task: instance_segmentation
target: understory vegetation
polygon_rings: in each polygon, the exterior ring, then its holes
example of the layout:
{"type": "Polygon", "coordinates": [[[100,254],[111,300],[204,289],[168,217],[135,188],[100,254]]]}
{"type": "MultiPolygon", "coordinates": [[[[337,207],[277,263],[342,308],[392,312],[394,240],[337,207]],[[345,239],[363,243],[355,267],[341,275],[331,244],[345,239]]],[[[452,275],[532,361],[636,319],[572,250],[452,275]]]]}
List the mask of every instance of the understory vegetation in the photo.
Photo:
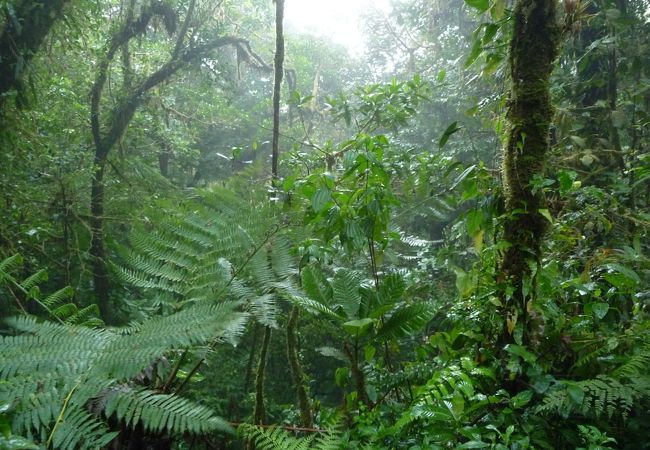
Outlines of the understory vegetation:
{"type": "Polygon", "coordinates": [[[0,0],[0,449],[368,449],[379,450],[482,449],[650,449],[650,239],[650,2],[644,0],[391,0],[386,10],[367,2],[360,23],[366,43],[363,51],[303,32],[286,18],[294,2],[282,0],[0,0]]]}

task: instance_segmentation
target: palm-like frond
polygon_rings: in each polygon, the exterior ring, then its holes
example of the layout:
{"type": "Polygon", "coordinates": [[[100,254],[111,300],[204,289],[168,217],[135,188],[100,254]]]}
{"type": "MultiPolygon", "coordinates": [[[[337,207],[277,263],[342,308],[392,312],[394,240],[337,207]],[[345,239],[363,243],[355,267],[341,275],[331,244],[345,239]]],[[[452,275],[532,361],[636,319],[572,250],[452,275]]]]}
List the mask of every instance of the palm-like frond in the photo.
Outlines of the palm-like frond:
{"type": "Polygon", "coordinates": [[[140,423],[148,430],[175,433],[203,433],[216,430],[228,430],[227,424],[212,414],[210,410],[174,395],[135,390],[127,384],[145,369],[168,353],[180,348],[190,348],[220,341],[234,341],[243,331],[247,315],[239,311],[240,303],[195,302],[171,316],[153,318],[125,329],[92,329],[85,327],[42,322],[28,316],[9,319],[8,324],[17,331],[17,335],[0,337],[0,403],[14,405],[12,413],[12,430],[17,434],[26,436],[42,442],[48,441],[55,448],[101,448],[113,438],[99,412],[103,409],[106,416],[114,414],[129,425],[140,423]],[[104,405],[97,413],[90,413],[88,406],[92,402],[104,405]]]}
{"type": "Polygon", "coordinates": [[[385,341],[402,338],[413,334],[421,329],[432,319],[435,314],[435,310],[425,303],[416,303],[408,305],[403,305],[395,310],[383,323],[376,336],[380,340],[385,341]]]}
{"type": "Polygon", "coordinates": [[[116,389],[108,395],[105,412],[108,417],[115,414],[118,420],[124,421],[129,427],[141,423],[147,431],[158,433],[164,430],[173,433],[181,433],[188,432],[198,434],[214,431],[226,431],[231,433],[232,429],[228,423],[215,415],[210,409],[175,395],[163,394],[149,390],[134,390],[126,386],[124,389],[116,389]]]}
{"type": "Polygon", "coordinates": [[[297,273],[295,258],[291,255],[289,242],[280,235],[277,212],[266,204],[254,205],[244,205],[233,203],[229,193],[217,191],[199,191],[196,198],[182,206],[171,216],[153,217],[154,228],[134,232],[131,239],[133,246],[131,252],[124,255],[123,266],[115,266],[115,271],[124,282],[151,292],[157,292],[172,298],[180,304],[207,301],[221,301],[228,299],[245,302],[246,308],[260,323],[270,326],[276,326],[277,309],[273,292],[273,283],[280,282],[297,273]]]}

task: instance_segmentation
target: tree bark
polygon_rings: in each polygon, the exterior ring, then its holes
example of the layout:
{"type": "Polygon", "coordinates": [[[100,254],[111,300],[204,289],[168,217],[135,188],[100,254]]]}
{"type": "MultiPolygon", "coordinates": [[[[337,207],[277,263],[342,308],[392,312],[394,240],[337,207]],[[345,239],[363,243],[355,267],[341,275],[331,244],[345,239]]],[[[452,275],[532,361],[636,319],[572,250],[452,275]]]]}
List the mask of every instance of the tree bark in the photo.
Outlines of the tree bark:
{"type": "Polygon", "coordinates": [[[264,401],[264,395],[265,377],[267,357],[271,334],[271,327],[265,327],[261,350],[256,374],[255,385],[256,392],[254,412],[254,424],[259,425],[263,425],[266,419],[266,413],[264,401]]]}
{"type": "Polygon", "coordinates": [[[561,33],[556,16],[556,0],[518,0],[514,10],[514,27],[509,58],[511,85],[507,118],[509,122],[509,133],[504,151],[502,168],[505,205],[504,239],[510,244],[503,257],[499,278],[506,317],[501,343],[511,342],[513,333],[518,324],[523,327],[523,340],[526,341],[527,315],[532,288],[532,269],[539,261],[541,254],[541,243],[548,221],[540,211],[545,203],[541,192],[533,190],[531,183],[534,177],[543,173],[546,154],[549,147],[549,127],[553,114],[549,90],[549,80],[558,51],[561,33]]]}
{"type": "Polygon", "coordinates": [[[304,373],[300,361],[298,349],[298,345],[296,331],[300,312],[298,306],[293,306],[289,318],[287,325],[287,356],[292,376],[296,389],[300,414],[300,426],[306,428],[313,428],[313,419],[310,400],[307,390],[304,384],[304,373]]]}
{"type": "Polygon", "coordinates": [[[284,0],[275,0],[276,6],[276,50],[274,62],[274,80],[273,103],[273,124],[272,147],[272,181],[274,186],[278,179],[279,142],[280,103],[281,88],[283,77],[284,49],[283,19],[284,15],[284,0]]]}

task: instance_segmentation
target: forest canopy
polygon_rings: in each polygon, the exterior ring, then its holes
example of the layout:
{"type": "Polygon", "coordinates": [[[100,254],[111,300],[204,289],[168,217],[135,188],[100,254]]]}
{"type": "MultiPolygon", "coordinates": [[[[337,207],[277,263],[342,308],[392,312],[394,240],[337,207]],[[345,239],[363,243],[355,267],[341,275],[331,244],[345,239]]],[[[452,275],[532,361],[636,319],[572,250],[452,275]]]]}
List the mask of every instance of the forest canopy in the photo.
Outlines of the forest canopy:
{"type": "Polygon", "coordinates": [[[650,4],[648,0],[404,0],[337,2],[263,0],[0,0],[0,449],[407,449],[649,449],[650,397],[650,4]],[[324,12],[336,6],[346,8],[339,16],[324,12]]]}

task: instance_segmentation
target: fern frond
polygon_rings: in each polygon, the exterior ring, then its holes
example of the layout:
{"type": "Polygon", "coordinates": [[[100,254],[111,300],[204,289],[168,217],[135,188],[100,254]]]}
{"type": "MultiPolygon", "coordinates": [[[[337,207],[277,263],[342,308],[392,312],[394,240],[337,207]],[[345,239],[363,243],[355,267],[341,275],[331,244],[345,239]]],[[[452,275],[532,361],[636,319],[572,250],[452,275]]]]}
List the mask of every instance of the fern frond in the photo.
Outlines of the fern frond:
{"type": "Polygon", "coordinates": [[[638,349],[636,353],[628,357],[626,361],[612,372],[612,376],[618,379],[625,378],[630,379],[634,379],[639,377],[648,375],[648,368],[650,365],[650,345],[646,345],[638,349]]]}
{"type": "Polygon", "coordinates": [[[40,269],[22,281],[21,280],[20,284],[25,291],[29,291],[33,288],[39,284],[48,280],[48,272],[44,269],[40,269]]]}
{"type": "Polygon", "coordinates": [[[131,326],[120,339],[113,340],[95,364],[115,379],[128,380],[139,374],[142,369],[161,357],[170,350],[190,347],[216,341],[234,342],[244,332],[247,314],[235,311],[239,304],[232,302],[226,303],[197,303],[169,316],[152,318],[143,323],[131,326]]]}
{"type": "Polygon", "coordinates": [[[109,432],[108,427],[104,423],[81,408],[71,408],[66,410],[61,420],[52,435],[52,447],[58,449],[65,450],[88,449],[94,449],[101,448],[107,445],[117,436],[118,432],[109,432]]]}
{"type": "Polygon", "coordinates": [[[47,308],[52,309],[62,305],[65,302],[73,298],[74,294],[73,287],[67,286],[47,296],[42,302],[47,308]]]}
{"type": "Polygon", "coordinates": [[[238,434],[246,440],[252,442],[257,450],[310,450],[311,444],[315,437],[314,434],[303,438],[298,438],[289,432],[281,428],[263,428],[248,424],[243,424],[238,427],[238,434]]]}
{"type": "Polygon", "coordinates": [[[387,304],[394,304],[401,300],[406,287],[406,285],[403,277],[400,273],[394,272],[384,276],[379,286],[378,299],[382,305],[387,304]]]}
{"type": "Polygon", "coordinates": [[[5,276],[11,274],[15,270],[21,266],[23,262],[23,257],[19,254],[15,254],[1,261],[0,262],[0,276],[4,277],[5,276]]]}
{"type": "Polygon", "coordinates": [[[303,308],[307,311],[313,314],[321,313],[332,318],[341,320],[345,319],[333,309],[315,300],[299,295],[295,295],[288,293],[283,293],[283,297],[292,303],[299,306],[303,308]]]}
{"type": "MultiPolygon", "coordinates": [[[[205,408],[173,395],[156,393],[152,391],[116,390],[116,386],[124,386],[162,356],[177,349],[203,345],[220,341],[233,341],[243,332],[247,314],[239,311],[240,303],[196,302],[170,316],[153,318],[122,330],[103,330],[38,321],[28,316],[14,318],[7,321],[19,334],[0,337],[0,404],[16,405],[12,414],[12,429],[18,433],[45,442],[54,448],[103,448],[115,436],[109,432],[106,423],[97,415],[88,413],[88,406],[92,401],[119,392],[124,394],[115,399],[118,416],[129,424],[142,423],[146,430],[164,429],[172,433],[220,431],[228,430],[227,425],[205,408]]],[[[81,321],[83,313],[77,311],[77,318],[81,321]]]]}
{"type": "Polygon", "coordinates": [[[214,415],[210,409],[174,395],[162,394],[149,390],[134,390],[126,388],[112,391],[107,400],[105,412],[108,417],[115,414],[118,420],[123,421],[129,426],[134,426],[140,422],[147,431],[158,433],[164,430],[173,433],[187,433],[200,434],[212,431],[219,431],[232,432],[230,425],[222,419],[214,415]]]}
{"type": "Polygon", "coordinates": [[[333,297],[333,291],[332,287],[318,267],[312,266],[307,266],[302,269],[301,276],[303,290],[310,298],[323,305],[331,305],[333,297]]]}
{"type": "Polygon", "coordinates": [[[537,407],[537,413],[546,413],[555,412],[566,418],[573,412],[578,412],[589,417],[600,417],[605,416],[609,418],[616,416],[626,418],[632,409],[640,393],[635,389],[634,385],[625,385],[610,376],[600,375],[593,379],[574,382],[564,382],[556,389],[548,393],[545,397],[542,404],[537,407]]]}
{"type": "Polygon", "coordinates": [[[387,341],[393,339],[397,339],[414,334],[424,327],[435,315],[435,310],[425,303],[415,303],[410,305],[402,306],[395,310],[389,318],[384,321],[377,334],[379,340],[387,341]]]}
{"type": "Polygon", "coordinates": [[[341,306],[349,319],[357,318],[359,313],[359,308],[361,304],[361,296],[359,289],[361,282],[360,278],[352,271],[345,269],[341,269],[336,272],[332,283],[333,293],[333,302],[341,306]]]}
{"type": "Polygon", "coordinates": [[[274,328],[277,328],[277,321],[278,309],[274,294],[264,294],[266,295],[259,296],[251,300],[249,304],[251,313],[256,320],[263,325],[274,328]]]}

